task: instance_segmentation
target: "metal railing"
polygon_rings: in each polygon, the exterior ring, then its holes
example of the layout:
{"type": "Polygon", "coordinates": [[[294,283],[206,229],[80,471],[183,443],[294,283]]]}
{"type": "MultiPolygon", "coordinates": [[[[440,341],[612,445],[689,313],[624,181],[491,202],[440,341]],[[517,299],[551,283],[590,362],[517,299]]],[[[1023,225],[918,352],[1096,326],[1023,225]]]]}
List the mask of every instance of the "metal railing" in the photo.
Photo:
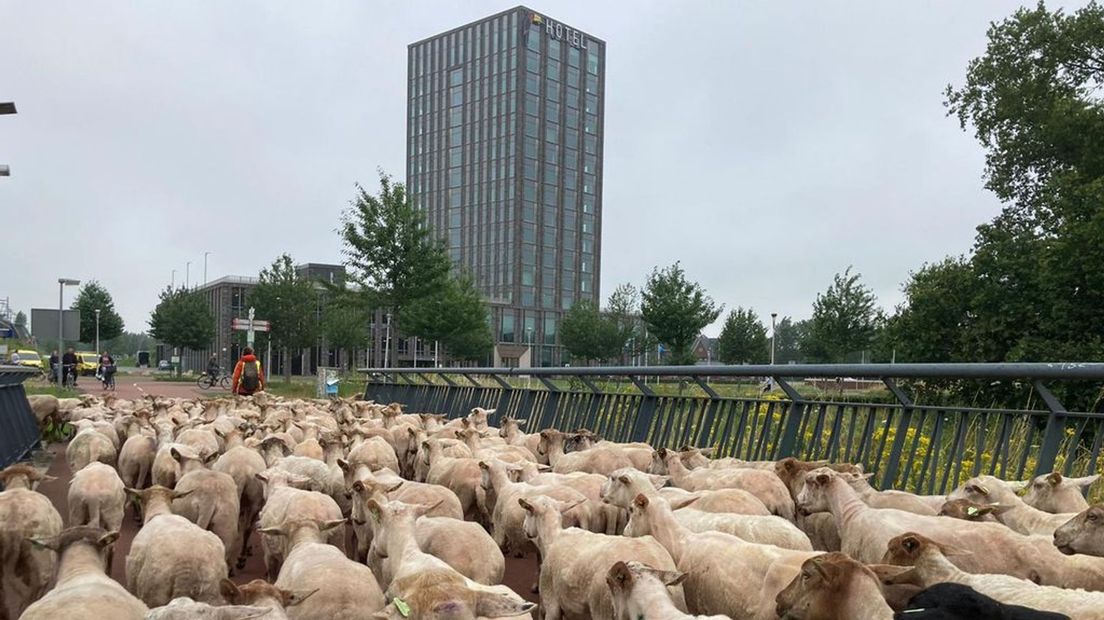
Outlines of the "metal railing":
{"type": "Polygon", "coordinates": [[[731,456],[747,460],[774,460],[786,457],[861,463],[880,488],[899,488],[921,493],[945,493],[965,479],[982,473],[1017,479],[1057,470],[1069,475],[1087,475],[1097,471],[1104,437],[1104,413],[1066,410],[1047,386],[1070,382],[1104,384],[1104,363],[1035,363],[1031,364],[914,364],[531,368],[383,368],[362,369],[368,376],[365,397],[378,402],[401,402],[412,412],[444,413],[456,418],[476,406],[496,409],[495,423],[508,416],[523,420],[523,431],[588,428],[614,442],[649,442],[653,447],[713,446],[717,456],[731,456]],[[899,382],[932,382],[945,380],[1016,382],[1029,385],[1041,409],[915,403],[899,382]],[[852,402],[832,394],[804,395],[795,387],[796,380],[820,377],[874,378],[886,385],[885,402],[852,402]],[[779,392],[742,393],[724,381],[762,379],[770,377],[779,392]],[[651,379],[674,381],[661,388],[651,379]]]}
{"type": "Polygon", "coordinates": [[[16,366],[0,366],[0,469],[23,459],[40,441],[40,430],[30,407],[22,384],[27,379],[39,374],[38,369],[16,366]]]}

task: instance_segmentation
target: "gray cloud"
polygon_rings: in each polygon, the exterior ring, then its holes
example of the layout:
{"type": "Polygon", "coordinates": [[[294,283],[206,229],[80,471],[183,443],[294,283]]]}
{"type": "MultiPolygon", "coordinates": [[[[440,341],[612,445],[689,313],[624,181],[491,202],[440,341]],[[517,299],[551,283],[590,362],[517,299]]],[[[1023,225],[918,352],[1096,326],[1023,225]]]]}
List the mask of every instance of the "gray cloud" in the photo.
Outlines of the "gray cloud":
{"type": "MultiPolygon", "coordinates": [[[[100,279],[112,292],[129,329],[141,329],[174,267],[181,282],[189,259],[192,281],[202,278],[203,251],[212,251],[209,275],[253,274],[284,250],[301,262],[340,260],[334,228],[358,181],[371,187],[378,165],[401,178],[404,171],[406,44],[511,6],[503,2],[84,2],[30,3],[2,0],[0,9],[0,100],[16,100],[21,113],[0,119],[0,162],[11,164],[13,177],[0,180],[0,209],[6,229],[0,290],[19,309],[55,305],[57,276],[100,279]]],[[[888,309],[900,301],[899,287],[912,268],[970,248],[975,226],[999,211],[996,200],[981,188],[982,152],[942,108],[942,87],[961,80],[968,60],[984,51],[986,25],[1011,13],[1018,5],[1009,2],[819,3],[564,1],[531,6],[607,40],[608,58],[602,288],[605,294],[622,281],[641,282],[653,266],[678,261],[720,302],[802,317],[834,273],[854,264],[888,309]]]]}

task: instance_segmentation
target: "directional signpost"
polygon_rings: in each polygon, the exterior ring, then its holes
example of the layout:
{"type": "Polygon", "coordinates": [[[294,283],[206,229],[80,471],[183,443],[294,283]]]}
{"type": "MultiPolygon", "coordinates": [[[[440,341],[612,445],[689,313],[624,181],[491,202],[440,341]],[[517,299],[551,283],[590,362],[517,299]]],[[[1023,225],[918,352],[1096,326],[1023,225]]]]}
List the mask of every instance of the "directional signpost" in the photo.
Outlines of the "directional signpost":
{"type": "Polygon", "coordinates": [[[232,330],[247,331],[247,345],[252,348],[254,346],[255,332],[266,332],[270,331],[270,325],[269,321],[255,319],[255,311],[253,307],[249,307],[248,318],[236,318],[232,320],[232,330]]]}

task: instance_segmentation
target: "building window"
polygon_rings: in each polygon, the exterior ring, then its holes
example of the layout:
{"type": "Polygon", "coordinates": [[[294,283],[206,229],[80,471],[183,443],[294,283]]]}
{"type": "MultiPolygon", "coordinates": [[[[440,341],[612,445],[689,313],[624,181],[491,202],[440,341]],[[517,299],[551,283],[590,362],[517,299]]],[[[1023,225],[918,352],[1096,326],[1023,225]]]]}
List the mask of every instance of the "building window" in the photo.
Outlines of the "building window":
{"type": "Polygon", "coordinates": [[[449,78],[450,86],[458,86],[462,84],[464,80],[463,68],[459,68],[449,71],[449,78]]]}
{"type": "Polygon", "coordinates": [[[561,309],[565,311],[570,310],[574,303],[574,297],[573,293],[565,290],[562,296],[561,301],[561,309]]]}
{"type": "Polygon", "coordinates": [[[578,68],[580,65],[580,49],[573,47],[569,47],[567,55],[567,62],[570,67],[578,68]]]}
{"type": "MultiPolygon", "coordinates": [[[[541,308],[549,310],[555,310],[555,293],[554,289],[547,288],[543,288],[541,295],[541,308]]],[[[544,333],[545,343],[548,344],[554,344],[555,337],[554,333],[550,335],[546,332],[544,333]],[[551,341],[547,340],[551,337],[551,341]]]]}
{"type": "Polygon", "coordinates": [[[454,87],[450,89],[450,107],[455,107],[463,104],[463,87],[454,87]]]}
{"type": "Polygon", "coordinates": [[[525,89],[527,93],[535,94],[535,95],[540,93],[540,83],[539,76],[536,74],[531,72],[527,72],[526,77],[526,85],[525,89]]]}
{"type": "Polygon", "coordinates": [[[515,318],[513,314],[505,310],[501,318],[501,333],[500,337],[503,342],[515,342],[515,318]]]}
{"type": "Polygon", "coordinates": [[[528,288],[523,288],[521,294],[521,305],[525,307],[531,307],[535,306],[535,291],[530,287],[528,288]]]}
{"type": "Polygon", "coordinates": [[[597,75],[599,62],[597,50],[594,48],[587,50],[587,72],[593,75],[597,75]]]}
{"type": "Polygon", "coordinates": [[[544,320],[543,341],[545,345],[553,345],[556,343],[557,325],[557,321],[555,316],[551,314],[546,315],[544,320]]]}

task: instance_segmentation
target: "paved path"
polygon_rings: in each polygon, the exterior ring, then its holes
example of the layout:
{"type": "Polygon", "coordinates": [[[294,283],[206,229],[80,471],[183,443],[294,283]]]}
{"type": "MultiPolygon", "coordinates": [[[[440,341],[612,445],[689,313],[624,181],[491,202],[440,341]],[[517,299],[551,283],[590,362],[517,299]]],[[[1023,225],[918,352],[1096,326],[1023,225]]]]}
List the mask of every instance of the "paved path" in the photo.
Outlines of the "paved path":
{"type": "MultiPolygon", "coordinates": [[[[139,376],[117,376],[116,387],[116,395],[121,398],[132,399],[148,394],[159,396],[187,398],[222,395],[229,395],[229,391],[220,389],[204,390],[199,389],[194,381],[184,382],[158,381],[139,376]]],[[[103,394],[102,385],[92,377],[81,380],[78,386],[82,393],[93,394],[103,394]]]]}

